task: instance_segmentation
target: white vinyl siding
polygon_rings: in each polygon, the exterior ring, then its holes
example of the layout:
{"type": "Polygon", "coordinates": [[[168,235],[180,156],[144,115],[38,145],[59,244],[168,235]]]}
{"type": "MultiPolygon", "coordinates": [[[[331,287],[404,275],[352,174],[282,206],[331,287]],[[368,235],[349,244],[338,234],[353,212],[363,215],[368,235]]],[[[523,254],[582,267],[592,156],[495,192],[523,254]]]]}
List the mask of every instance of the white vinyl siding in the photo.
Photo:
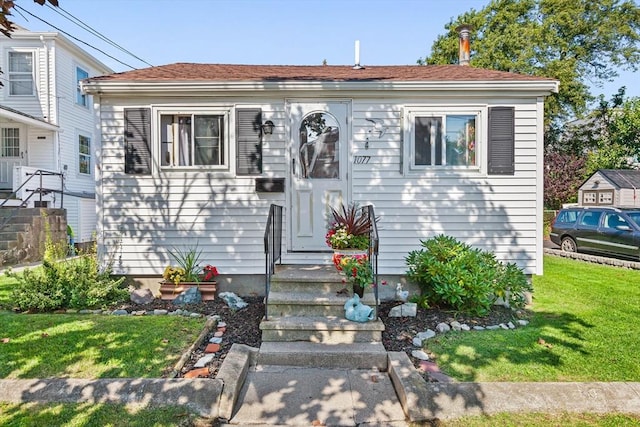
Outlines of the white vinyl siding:
{"type": "MultiPolygon", "coordinates": [[[[519,264],[529,275],[542,273],[541,181],[538,168],[541,163],[542,101],[538,99],[505,99],[503,94],[487,95],[482,104],[477,95],[471,104],[460,94],[455,97],[429,97],[429,109],[433,112],[453,111],[477,115],[477,136],[476,167],[456,169],[429,168],[408,172],[406,108],[421,106],[422,99],[357,98],[357,94],[352,94],[350,157],[348,166],[350,179],[349,198],[363,205],[372,204],[381,220],[378,225],[381,240],[379,266],[381,274],[404,274],[406,270],[404,259],[409,251],[420,248],[420,240],[444,233],[481,248],[494,251],[499,259],[519,264]],[[515,106],[515,173],[509,176],[491,176],[486,173],[486,110],[493,105],[515,106]]],[[[159,112],[166,105],[186,105],[193,111],[217,104],[210,99],[164,98],[159,94],[140,103],[138,99],[104,98],[100,115],[102,122],[101,190],[103,199],[99,220],[99,232],[104,238],[103,253],[118,253],[117,273],[159,275],[170,261],[168,249],[197,244],[203,251],[203,262],[216,265],[223,274],[245,274],[260,275],[264,273],[263,235],[270,203],[285,206],[283,263],[330,263],[330,254],[287,253],[288,214],[290,181],[289,125],[284,98],[252,98],[252,104],[236,103],[234,108],[262,108],[262,121],[271,120],[275,125],[274,134],[263,139],[263,176],[285,178],[285,193],[256,194],[254,178],[234,175],[233,169],[215,171],[159,168],[159,140],[153,139],[155,168],[151,176],[124,175],[124,108],[151,108],[159,112]]],[[[235,155],[235,114],[228,115],[229,158],[235,155]]],[[[219,100],[220,104],[232,102],[230,96],[219,100]]],[[[332,94],[337,98],[346,94],[332,94]]]]}
{"type": "MultiPolygon", "coordinates": [[[[133,175],[124,173],[123,151],[124,107],[103,106],[100,115],[102,119],[101,194],[102,201],[99,216],[99,234],[104,237],[106,251],[116,250],[123,261],[116,267],[120,273],[139,274],[160,274],[166,265],[171,262],[168,252],[173,247],[182,248],[196,244],[203,250],[202,262],[215,265],[226,274],[259,274],[263,269],[264,252],[263,241],[265,223],[271,203],[285,204],[285,193],[259,195],[255,192],[255,177],[234,177],[229,164],[221,169],[206,167],[178,168],[159,168],[160,139],[156,133],[152,139],[155,169],[153,175],[133,175]],[[137,218],[132,222],[120,222],[116,218],[137,218]]],[[[264,176],[283,176],[285,169],[285,147],[284,134],[276,129],[264,146],[266,156],[271,162],[264,167],[264,176]]],[[[224,158],[235,158],[235,126],[235,115],[224,109],[225,113],[228,151],[224,158]]],[[[263,115],[275,121],[271,106],[251,104],[247,108],[262,108],[263,115]]],[[[203,111],[203,115],[216,114],[191,105],[191,110],[203,111]]],[[[142,108],[150,105],[131,104],[125,108],[142,108]]],[[[158,126],[154,129],[160,130],[160,115],[156,114],[158,126]]],[[[275,113],[283,120],[284,114],[281,110],[275,113]]]]}

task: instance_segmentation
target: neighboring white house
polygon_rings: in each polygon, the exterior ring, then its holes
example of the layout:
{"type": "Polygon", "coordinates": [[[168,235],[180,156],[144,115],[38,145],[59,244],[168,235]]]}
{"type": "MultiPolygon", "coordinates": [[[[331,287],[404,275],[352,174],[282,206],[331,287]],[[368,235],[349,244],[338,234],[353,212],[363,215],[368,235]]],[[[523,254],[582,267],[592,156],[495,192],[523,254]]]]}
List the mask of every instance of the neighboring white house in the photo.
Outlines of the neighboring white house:
{"type": "Polygon", "coordinates": [[[623,170],[601,169],[592,174],[580,187],[578,191],[578,203],[583,206],[595,206],[640,207],[640,170],[623,170]]]}
{"type": "Polygon", "coordinates": [[[263,239],[270,203],[284,206],[283,263],[329,263],[331,258],[325,239],[328,206],[343,201],[375,206],[380,237],[379,271],[382,276],[406,273],[405,256],[425,239],[443,233],[496,253],[500,260],[515,262],[529,274],[542,274],[543,241],[543,99],[559,87],[555,80],[463,66],[293,66],[215,65],[179,63],[87,79],[82,86],[94,99],[101,123],[102,145],[98,168],[98,239],[103,254],[115,260],[115,272],[133,275],[159,275],[170,261],[169,249],[199,245],[205,262],[217,266],[229,285],[242,282],[240,275],[263,275],[265,268],[263,239]],[[273,123],[273,133],[264,132],[273,123]]]}
{"type": "MultiPolygon", "coordinates": [[[[91,96],[80,91],[79,81],[86,78],[114,72],[63,36],[54,32],[32,32],[19,27],[10,38],[0,36],[0,65],[4,87],[0,88],[0,190],[6,197],[38,169],[64,174],[64,189],[58,176],[46,176],[41,187],[56,190],[43,197],[43,205],[50,207],[62,207],[67,210],[67,221],[74,231],[76,242],[93,241],[96,227],[95,186],[95,158],[100,142],[99,131],[95,121],[94,104],[91,96]]],[[[5,205],[16,205],[29,195],[29,190],[40,188],[39,177],[25,185],[18,193],[18,200],[10,200],[5,205]]],[[[38,205],[41,197],[37,196],[30,199],[29,206],[38,205]]]]}

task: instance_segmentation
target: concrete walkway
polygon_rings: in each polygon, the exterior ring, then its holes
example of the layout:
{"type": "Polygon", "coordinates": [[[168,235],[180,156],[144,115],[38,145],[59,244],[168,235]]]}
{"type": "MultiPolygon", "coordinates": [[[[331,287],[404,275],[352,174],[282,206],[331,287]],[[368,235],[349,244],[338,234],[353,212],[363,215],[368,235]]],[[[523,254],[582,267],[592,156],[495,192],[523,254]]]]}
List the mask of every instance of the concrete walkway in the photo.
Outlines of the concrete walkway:
{"type": "Polygon", "coordinates": [[[410,423],[438,419],[444,420],[473,415],[490,415],[504,412],[581,413],[605,413],[614,412],[640,415],[640,383],[426,383],[414,368],[406,353],[389,352],[389,372],[381,373],[374,370],[357,370],[253,365],[256,349],[239,345],[228,353],[216,379],[112,379],[90,380],[64,379],[0,380],[0,401],[17,403],[26,402],[100,402],[121,403],[139,407],[181,404],[203,417],[219,418],[231,425],[295,426],[308,425],[341,426],[406,426],[410,423]]]}

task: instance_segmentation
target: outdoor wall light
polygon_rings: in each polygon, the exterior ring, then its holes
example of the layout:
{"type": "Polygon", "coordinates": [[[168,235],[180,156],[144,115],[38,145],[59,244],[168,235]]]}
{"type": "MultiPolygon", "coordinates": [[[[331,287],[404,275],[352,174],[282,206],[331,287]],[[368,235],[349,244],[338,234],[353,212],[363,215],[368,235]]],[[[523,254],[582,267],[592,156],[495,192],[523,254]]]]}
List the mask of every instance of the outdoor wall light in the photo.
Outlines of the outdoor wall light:
{"type": "Polygon", "coordinates": [[[268,120],[263,124],[262,125],[262,131],[265,135],[269,135],[273,134],[274,127],[274,123],[270,120],[268,120]]]}

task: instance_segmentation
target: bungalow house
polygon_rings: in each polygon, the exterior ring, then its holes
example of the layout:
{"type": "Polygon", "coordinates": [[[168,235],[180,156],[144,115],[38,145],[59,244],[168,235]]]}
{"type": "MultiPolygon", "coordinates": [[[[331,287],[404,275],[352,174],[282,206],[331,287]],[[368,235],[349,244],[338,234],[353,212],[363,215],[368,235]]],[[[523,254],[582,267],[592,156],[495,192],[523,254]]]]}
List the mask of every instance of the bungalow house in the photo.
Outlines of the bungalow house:
{"type": "Polygon", "coordinates": [[[578,193],[578,203],[583,206],[597,206],[640,207],[640,170],[623,170],[601,169],[592,174],[579,188],[578,193]]]}
{"type": "Polygon", "coordinates": [[[276,66],[177,63],[86,79],[81,86],[93,98],[100,125],[102,144],[96,160],[98,171],[98,241],[103,258],[113,260],[115,273],[157,278],[171,261],[169,249],[198,246],[204,262],[217,266],[222,276],[221,288],[231,290],[248,283],[262,283],[265,267],[263,241],[270,204],[284,206],[282,260],[286,264],[330,263],[331,255],[325,241],[328,207],[342,201],[374,206],[380,237],[379,270],[382,277],[394,278],[406,273],[405,256],[425,239],[443,233],[497,254],[500,260],[517,263],[528,274],[542,274],[543,231],[543,99],[559,88],[556,80],[456,65],[430,66],[276,66]]]}
{"type": "Polygon", "coordinates": [[[79,81],[88,77],[110,73],[112,70],[57,32],[33,32],[19,27],[10,37],[0,36],[0,64],[4,82],[0,92],[0,188],[2,207],[12,206],[62,208],[66,210],[67,222],[72,228],[77,243],[88,242],[95,239],[96,222],[94,162],[100,139],[95,120],[94,104],[90,96],[80,91],[79,81]],[[39,175],[22,187],[20,186],[39,170],[45,171],[41,185],[39,175]],[[45,189],[42,193],[34,190],[45,189]]]}

